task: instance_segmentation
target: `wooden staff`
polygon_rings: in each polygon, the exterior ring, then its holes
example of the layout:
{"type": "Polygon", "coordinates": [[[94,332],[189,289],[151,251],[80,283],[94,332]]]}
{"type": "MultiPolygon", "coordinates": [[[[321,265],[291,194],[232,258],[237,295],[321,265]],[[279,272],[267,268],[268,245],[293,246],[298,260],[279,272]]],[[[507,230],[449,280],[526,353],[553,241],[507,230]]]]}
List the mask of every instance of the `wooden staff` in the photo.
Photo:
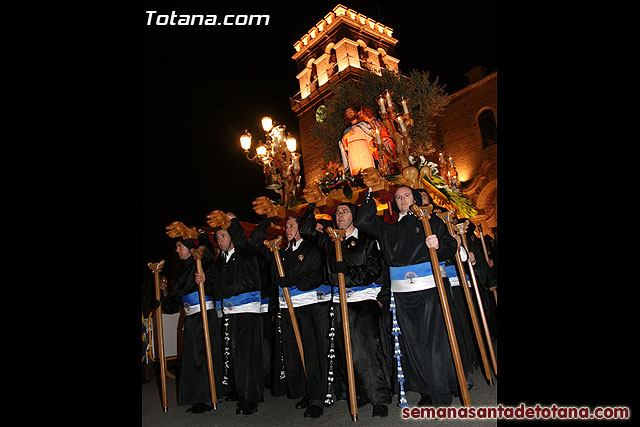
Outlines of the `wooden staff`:
{"type": "MultiPolygon", "coordinates": [[[[353,362],[349,323],[345,284],[343,273],[338,273],[339,291],[339,295],[341,310],[345,349],[349,392],[350,400],[350,410],[353,421],[357,421],[358,417],[357,400],[356,395],[353,362]]],[[[327,226],[326,231],[327,235],[332,239],[335,245],[336,257],[337,262],[343,262],[342,253],[341,242],[344,238],[346,234],[346,230],[342,229],[334,229],[327,226]]]]}
{"type": "MultiPolygon", "coordinates": [[[[163,412],[167,413],[168,411],[167,391],[166,384],[166,373],[164,345],[163,336],[162,313],[161,305],[159,305],[155,311],[156,323],[156,333],[159,352],[161,379],[162,400],[163,412]]],[[[155,263],[148,262],[148,266],[154,275],[155,283],[155,297],[159,302],[161,298],[160,296],[159,273],[164,266],[165,260],[159,261],[161,262],[155,263]]]]}
{"type": "MultiPolygon", "coordinates": [[[[486,262],[491,267],[490,263],[490,259],[488,255],[488,252],[484,238],[481,224],[478,224],[478,230],[480,235],[480,239],[482,246],[486,262]]],[[[497,290],[495,289],[494,288],[493,292],[495,300],[497,306],[497,290]]]]}
{"type": "MultiPolygon", "coordinates": [[[[455,259],[458,271],[458,277],[466,299],[476,338],[481,356],[485,377],[491,386],[493,383],[493,377],[484,345],[484,342],[478,321],[476,312],[471,293],[470,293],[464,267],[458,250],[457,248],[455,256],[455,259]]],[[[454,208],[448,212],[436,214],[446,223],[449,232],[454,238],[456,235],[450,219],[456,209],[454,208]]],[[[458,243],[458,248],[461,246],[458,243]]]]}
{"type": "MultiPolygon", "coordinates": [[[[471,405],[460,354],[453,325],[451,314],[446,294],[436,251],[436,249],[428,247],[432,269],[441,303],[450,345],[462,398],[463,405],[468,407],[471,405]]],[[[410,209],[422,222],[426,236],[433,235],[429,222],[430,214],[433,209],[431,204],[422,207],[412,204],[410,209]]]]}
{"type": "MultiPolygon", "coordinates": [[[[211,399],[214,409],[217,409],[217,398],[215,386],[215,382],[211,349],[210,340],[208,320],[205,298],[204,280],[198,285],[199,289],[200,311],[202,316],[203,328],[208,372],[208,376],[210,388],[211,399]]],[[[197,272],[199,275],[204,276],[201,262],[205,246],[201,246],[198,248],[192,248],[190,251],[196,262],[197,272]]]]}
{"type": "MultiPolygon", "coordinates": [[[[471,279],[478,304],[478,306],[483,324],[485,335],[495,374],[497,375],[497,364],[486,317],[475,273],[470,258],[467,262],[471,279]]],[[[462,242],[466,250],[469,252],[466,236],[466,232],[468,224],[466,220],[464,222],[456,224],[457,232],[461,236],[462,242]]]]}
{"type": "MultiPolygon", "coordinates": [[[[301,359],[305,377],[307,377],[306,369],[304,359],[304,353],[301,338],[290,295],[289,288],[282,286],[283,290],[294,333],[301,359]]],[[[280,278],[285,276],[279,252],[280,244],[282,240],[282,236],[280,234],[276,239],[263,241],[264,245],[267,246],[274,255],[278,272],[280,278]]]]}

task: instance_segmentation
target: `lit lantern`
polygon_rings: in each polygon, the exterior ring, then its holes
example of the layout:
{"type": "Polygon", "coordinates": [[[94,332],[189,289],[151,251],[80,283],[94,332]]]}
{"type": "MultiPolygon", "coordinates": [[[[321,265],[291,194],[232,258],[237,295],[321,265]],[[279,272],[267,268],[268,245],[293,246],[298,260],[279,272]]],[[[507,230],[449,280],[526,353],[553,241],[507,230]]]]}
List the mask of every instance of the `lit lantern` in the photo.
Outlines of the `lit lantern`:
{"type": "Polygon", "coordinates": [[[287,148],[290,152],[294,152],[296,150],[297,142],[295,138],[291,136],[289,136],[286,141],[286,144],[287,148]]]}
{"type": "Polygon", "coordinates": [[[245,132],[240,138],[241,147],[246,151],[250,150],[251,144],[251,135],[245,128],[245,132]]]}
{"type": "Polygon", "coordinates": [[[271,118],[267,116],[262,119],[262,126],[265,132],[269,132],[272,128],[273,126],[273,122],[271,118]]]}

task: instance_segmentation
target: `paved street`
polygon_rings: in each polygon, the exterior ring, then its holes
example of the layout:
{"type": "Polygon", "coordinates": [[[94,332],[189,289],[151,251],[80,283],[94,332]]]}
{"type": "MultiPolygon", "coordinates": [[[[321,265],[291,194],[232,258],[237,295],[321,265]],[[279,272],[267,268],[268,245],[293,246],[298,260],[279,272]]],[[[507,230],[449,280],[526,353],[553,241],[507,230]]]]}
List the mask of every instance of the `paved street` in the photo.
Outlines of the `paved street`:
{"type": "MultiPolygon", "coordinates": [[[[368,405],[359,409],[359,417],[356,424],[351,419],[347,401],[339,401],[331,407],[326,408],[322,417],[315,419],[303,417],[304,409],[295,409],[296,400],[290,400],[285,396],[273,397],[269,390],[265,390],[264,402],[259,404],[257,413],[250,415],[236,415],[236,402],[220,402],[216,410],[201,414],[184,413],[188,406],[178,407],[176,397],[177,388],[176,380],[167,378],[168,398],[168,413],[162,412],[159,381],[152,380],[142,385],[142,425],[147,427],[158,426],[169,426],[173,427],[188,426],[287,426],[303,424],[308,426],[329,425],[334,427],[345,426],[386,426],[403,422],[401,410],[394,402],[389,407],[389,415],[385,418],[371,418],[372,406],[368,405]]],[[[480,370],[475,370],[474,386],[470,392],[471,406],[496,406],[497,381],[490,387],[483,378],[480,370]]],[[[427,422],[433,426],[470,426],[470,420],[458,420],[446,419],[427,422]]],[[[473,426],[496,426],[496,420],[472,420],[473,426]]],[[[408,392],[407,397],[410,407],[416,404],[420,397],[418,393],[408,392]]],[[[454,406],[461,406],[460,400],[454,398],[454,406]]],[[[393,395],[393,401],[397,402],[397,396],[393,395]]]]}

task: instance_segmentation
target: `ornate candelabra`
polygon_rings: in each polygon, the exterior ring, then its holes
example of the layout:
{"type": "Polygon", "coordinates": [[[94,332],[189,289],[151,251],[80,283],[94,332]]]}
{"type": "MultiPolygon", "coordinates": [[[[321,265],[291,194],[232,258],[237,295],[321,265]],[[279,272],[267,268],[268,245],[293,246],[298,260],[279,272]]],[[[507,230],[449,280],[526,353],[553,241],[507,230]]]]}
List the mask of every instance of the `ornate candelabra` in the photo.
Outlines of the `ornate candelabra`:
{"type": "MultiPolygon", "coordinates": [[[[396,143],[398,157],[403,171],[403,175],[406,175],[405,171],[409,166],[409,149],[412,143],[408,129],[414,125],[414,121],[412,117],[406,100],[402,98],[400,103],[402,110],[401,114],[388,89],[380,96],[377,101],[381,115],[392,135],[396,143]]],[[[440,151],[439,156],[439,161],[440,173],[446,184],[451,187],[459,188],[460,184],[457,171],[454,165],[453,160],[451,155],[445,157],[440,151]]],[[[380,139],[379,132],[376,132],[376,137],[378,144],[380,139]]]]}
{"type": "Polygon", "coordinates": [[[245,150],[247,159],[256,163],[263,165],[263,170],[265,177],[265,187],[281,194],[281,203],[286,209],[300,190],[300,154],[295,152],[297,144],[296,139],[286,132],[286,125],[275,125],[270,117],[263,117],[262,126],[265,133],[265,142],[259,141],[254,156],[250,156],[250,152],[252,135],[245,128],[245,132],[240,138],[241,147],[245,150]]]}
{"type": "Polygon", "coordinates": [[[438,152],[439,160],[440,174],[445,182],[449,187],[454,187],[459,189],[460,185],[460,182],[458,178],[458,174],[454,164],[453,159],[451,155],[447,156],[446,160],[445,162],[445,157],[442,152],[438,152]]]}
{"type": "MultiPolygon", "coordinates": [[[[386,89],[385,93],[378,98],[378,104],[380,113],[382,118],[390,132],[395,142],[397,149],[397,153],[401,166],[403,169],[409,166],[409,147],[411,143],[411,139],[408,132],[408,128],[414,124],[406,101],[403,97],[401,101],[402,109],[402,114],[396,111],[397,110],[395,102],[392,99],[390,91],[386,89]]],[[[376,139],[379,140],[379,135],[376,131],[376,139]]]]}

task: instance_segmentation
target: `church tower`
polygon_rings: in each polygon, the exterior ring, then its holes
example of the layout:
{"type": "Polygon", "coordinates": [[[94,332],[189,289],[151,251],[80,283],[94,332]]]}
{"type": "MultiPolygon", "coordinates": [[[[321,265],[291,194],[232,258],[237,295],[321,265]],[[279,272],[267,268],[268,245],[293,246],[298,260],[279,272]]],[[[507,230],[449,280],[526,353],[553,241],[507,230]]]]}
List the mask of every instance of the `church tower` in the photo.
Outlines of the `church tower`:
{"type": "Polygon", "coordinates": [[[392,37],[393,29],[358,12],[339,4],[292,45],[296,52],[292,57],[296,62],[298,71],[297,78],[299,83],[300,91],[290,98],[291,108],[299,120],[300,142],[306,184],[321,176],[322,169],[327,165],[322,154],[322,143],[311,136],[311,129],[314,120],[321,121],[325,118],[323,110],[325,100],[331,96],[330,86],[340,81],[357,80],[367,70],[381,74],[381,68],[397,71],[399,60],[395,58],[395,46],[398,40],[392,37]]]}

